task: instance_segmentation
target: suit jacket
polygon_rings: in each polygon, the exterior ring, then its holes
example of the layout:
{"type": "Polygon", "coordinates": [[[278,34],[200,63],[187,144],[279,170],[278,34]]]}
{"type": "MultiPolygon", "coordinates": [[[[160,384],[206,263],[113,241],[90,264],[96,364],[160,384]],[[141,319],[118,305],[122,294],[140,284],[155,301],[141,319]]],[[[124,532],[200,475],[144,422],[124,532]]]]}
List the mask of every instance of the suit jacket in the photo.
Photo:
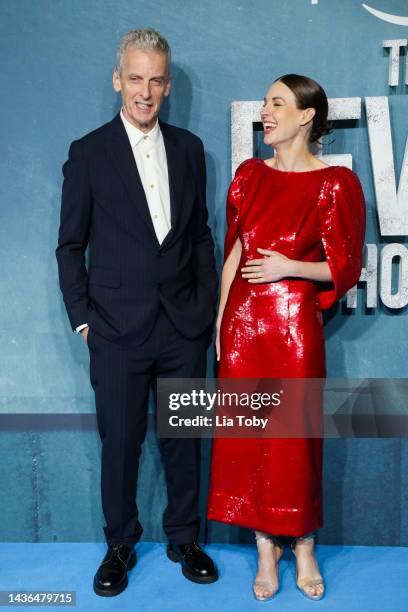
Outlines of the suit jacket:
{"type": "Polygon", "coordinates": [[[167,156],[170,194],[171,229],[160,246],[156,237],[146,199],[129,140],[119,114],[113,120],[71,144],[68,158],[63,167],[64,176],[58,245],[56,251],[61,291],[72,328],[86,322],[99,333],[113,342],[141,344],[153,327],[161,303],[179,332],[192,339],[204,332],[212,323],[215,313],[217,285],[213,242],[207,220],[205,197],[206,174],[204,152],[201,140],[189,131],[160,122],[167,156]],[[88,244],[90,253],[89,265],[87,269],[85,255],[88,244]]]}

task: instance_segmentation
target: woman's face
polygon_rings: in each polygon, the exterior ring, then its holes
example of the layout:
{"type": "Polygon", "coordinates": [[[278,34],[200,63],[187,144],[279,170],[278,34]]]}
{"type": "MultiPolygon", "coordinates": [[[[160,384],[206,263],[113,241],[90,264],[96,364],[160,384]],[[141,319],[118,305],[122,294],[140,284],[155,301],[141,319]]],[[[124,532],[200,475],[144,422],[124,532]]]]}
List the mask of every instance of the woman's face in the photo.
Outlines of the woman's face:
{"type": "Polygon", "coordinates": [[[310,129],[313,116],[315,111],[312,108],[303,110],[297,108],[295,95],[290,88],[280,81],[276,81],[269,89],[265,98],[261,113],[261,120],[263,124],[264,132],[264,140],[265,144],[273,147],[282,143],[288,142],[294,139],[302,133],[306,139],[310,129]]]}

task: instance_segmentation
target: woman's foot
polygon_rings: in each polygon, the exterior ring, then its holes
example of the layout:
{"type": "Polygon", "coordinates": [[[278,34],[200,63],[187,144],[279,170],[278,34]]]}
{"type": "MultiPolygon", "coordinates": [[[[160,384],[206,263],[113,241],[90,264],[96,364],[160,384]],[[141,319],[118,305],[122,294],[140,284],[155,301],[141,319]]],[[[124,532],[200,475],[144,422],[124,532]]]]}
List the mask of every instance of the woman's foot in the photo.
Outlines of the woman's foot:
{"type": "Polygon", "coordinates": [[[314,554],[314,538],[302,539],[301,538],[294,541],[291,546],[296,558],[296,577],[297,585],[301,592],[308,598],[314,600],[321,600],[324,594],[324,582],[319,570],[314,554]]]}
{"type": "Polygon", "coordinates": [[[278,566],[278,562],[284,549],[274,537],[257,531],[255,537],[257,542],[258,556],[258,570],[253,587],[254,596],[259,601],[266,601],[275,596],[279,589],[278,566]]]}

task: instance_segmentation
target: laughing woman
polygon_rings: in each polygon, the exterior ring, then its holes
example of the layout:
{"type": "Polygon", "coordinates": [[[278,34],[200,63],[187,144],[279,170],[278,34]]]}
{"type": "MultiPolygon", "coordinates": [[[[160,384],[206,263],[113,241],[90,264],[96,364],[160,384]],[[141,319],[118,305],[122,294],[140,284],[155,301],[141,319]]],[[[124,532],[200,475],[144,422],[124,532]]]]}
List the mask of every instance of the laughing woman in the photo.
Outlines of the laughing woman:
{"type": "MultiPolygon", "coordinates": [[[[326,94],[319,84],[305,76],[290,74],[278,78],[267,92],[261,115],[264,131],[264,142],[275,150],[275,156],[265,161],[253,158],[241,163],[230,186],[227,203],[228,232],[225,239],[224,262],[217,328],[217,349],[220,378],[324,378],[326,373],[324,340],[321,310],[327,309],[358,281],[361,269],[365,221],[364,197],[357,175],[347,167],[326,165],[310,152],[309,145],[330,131],[327,124],[328,106],[326,94]]],[[[208,517],[214,520],[254,529],[258,551],[258,571],[253,587],[255,598],[264,601],[273,597],[278,590],[278,562],[283,549],[278,536],[293,536],[292,547],[297,563],[297,586],[306,597],[316,600],[324,595],[324,583],[314,555],[314,536],[322,524],[322,438],[280,438],[265,439],[214,439],[208,517]]]]}

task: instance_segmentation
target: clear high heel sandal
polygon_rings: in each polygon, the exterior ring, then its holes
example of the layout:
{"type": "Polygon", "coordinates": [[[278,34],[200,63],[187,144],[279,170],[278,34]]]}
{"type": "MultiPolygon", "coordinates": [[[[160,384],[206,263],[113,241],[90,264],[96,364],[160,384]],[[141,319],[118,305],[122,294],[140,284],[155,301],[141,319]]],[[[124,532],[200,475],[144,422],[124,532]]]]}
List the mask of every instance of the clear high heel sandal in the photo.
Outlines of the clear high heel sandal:
{"type": "MultiPolygon", "coordinates": [[[[325,593],[324,588],[324,581],[322,577],[316,578],[314,579],[306,577],[298,580],[298,570],[296,566],[296,583],[297,587],[304,597],[314,601],[318,601],[322,599],[325,593]],[[309,593],[307,589],[319,586],[322,585],[323,589],[321,594],[313,595],[309,593]]],[[[312,538],[296,538],[291,544],[291,548],[296,558],[295,550],[298,539],[314,539],[312,538]]]]}
{"type": "MultiPolygon", "coordinates": [[[[271,580],[264,579],[266,580],[257,579],[253,584],[253,592],[254,596],[257,601],[266,602],[273,598],[277,593],[279,589],[279,585],[275,584],[276,583],[271,580]],[[254,590],[256,586],[262,587],[264,589],[270,592],[270,595],[258,595],[254,590]]],[[[274,544],[274,548],[271,550],[274,552],[276,546],[276,564],[278,564],[283,552],[283,546],[273,535],[256,533],[255,538],[257,542],[270,541],[274,544]]],[[[278,574],[278,568],[277,571],[278,574]]]]}

